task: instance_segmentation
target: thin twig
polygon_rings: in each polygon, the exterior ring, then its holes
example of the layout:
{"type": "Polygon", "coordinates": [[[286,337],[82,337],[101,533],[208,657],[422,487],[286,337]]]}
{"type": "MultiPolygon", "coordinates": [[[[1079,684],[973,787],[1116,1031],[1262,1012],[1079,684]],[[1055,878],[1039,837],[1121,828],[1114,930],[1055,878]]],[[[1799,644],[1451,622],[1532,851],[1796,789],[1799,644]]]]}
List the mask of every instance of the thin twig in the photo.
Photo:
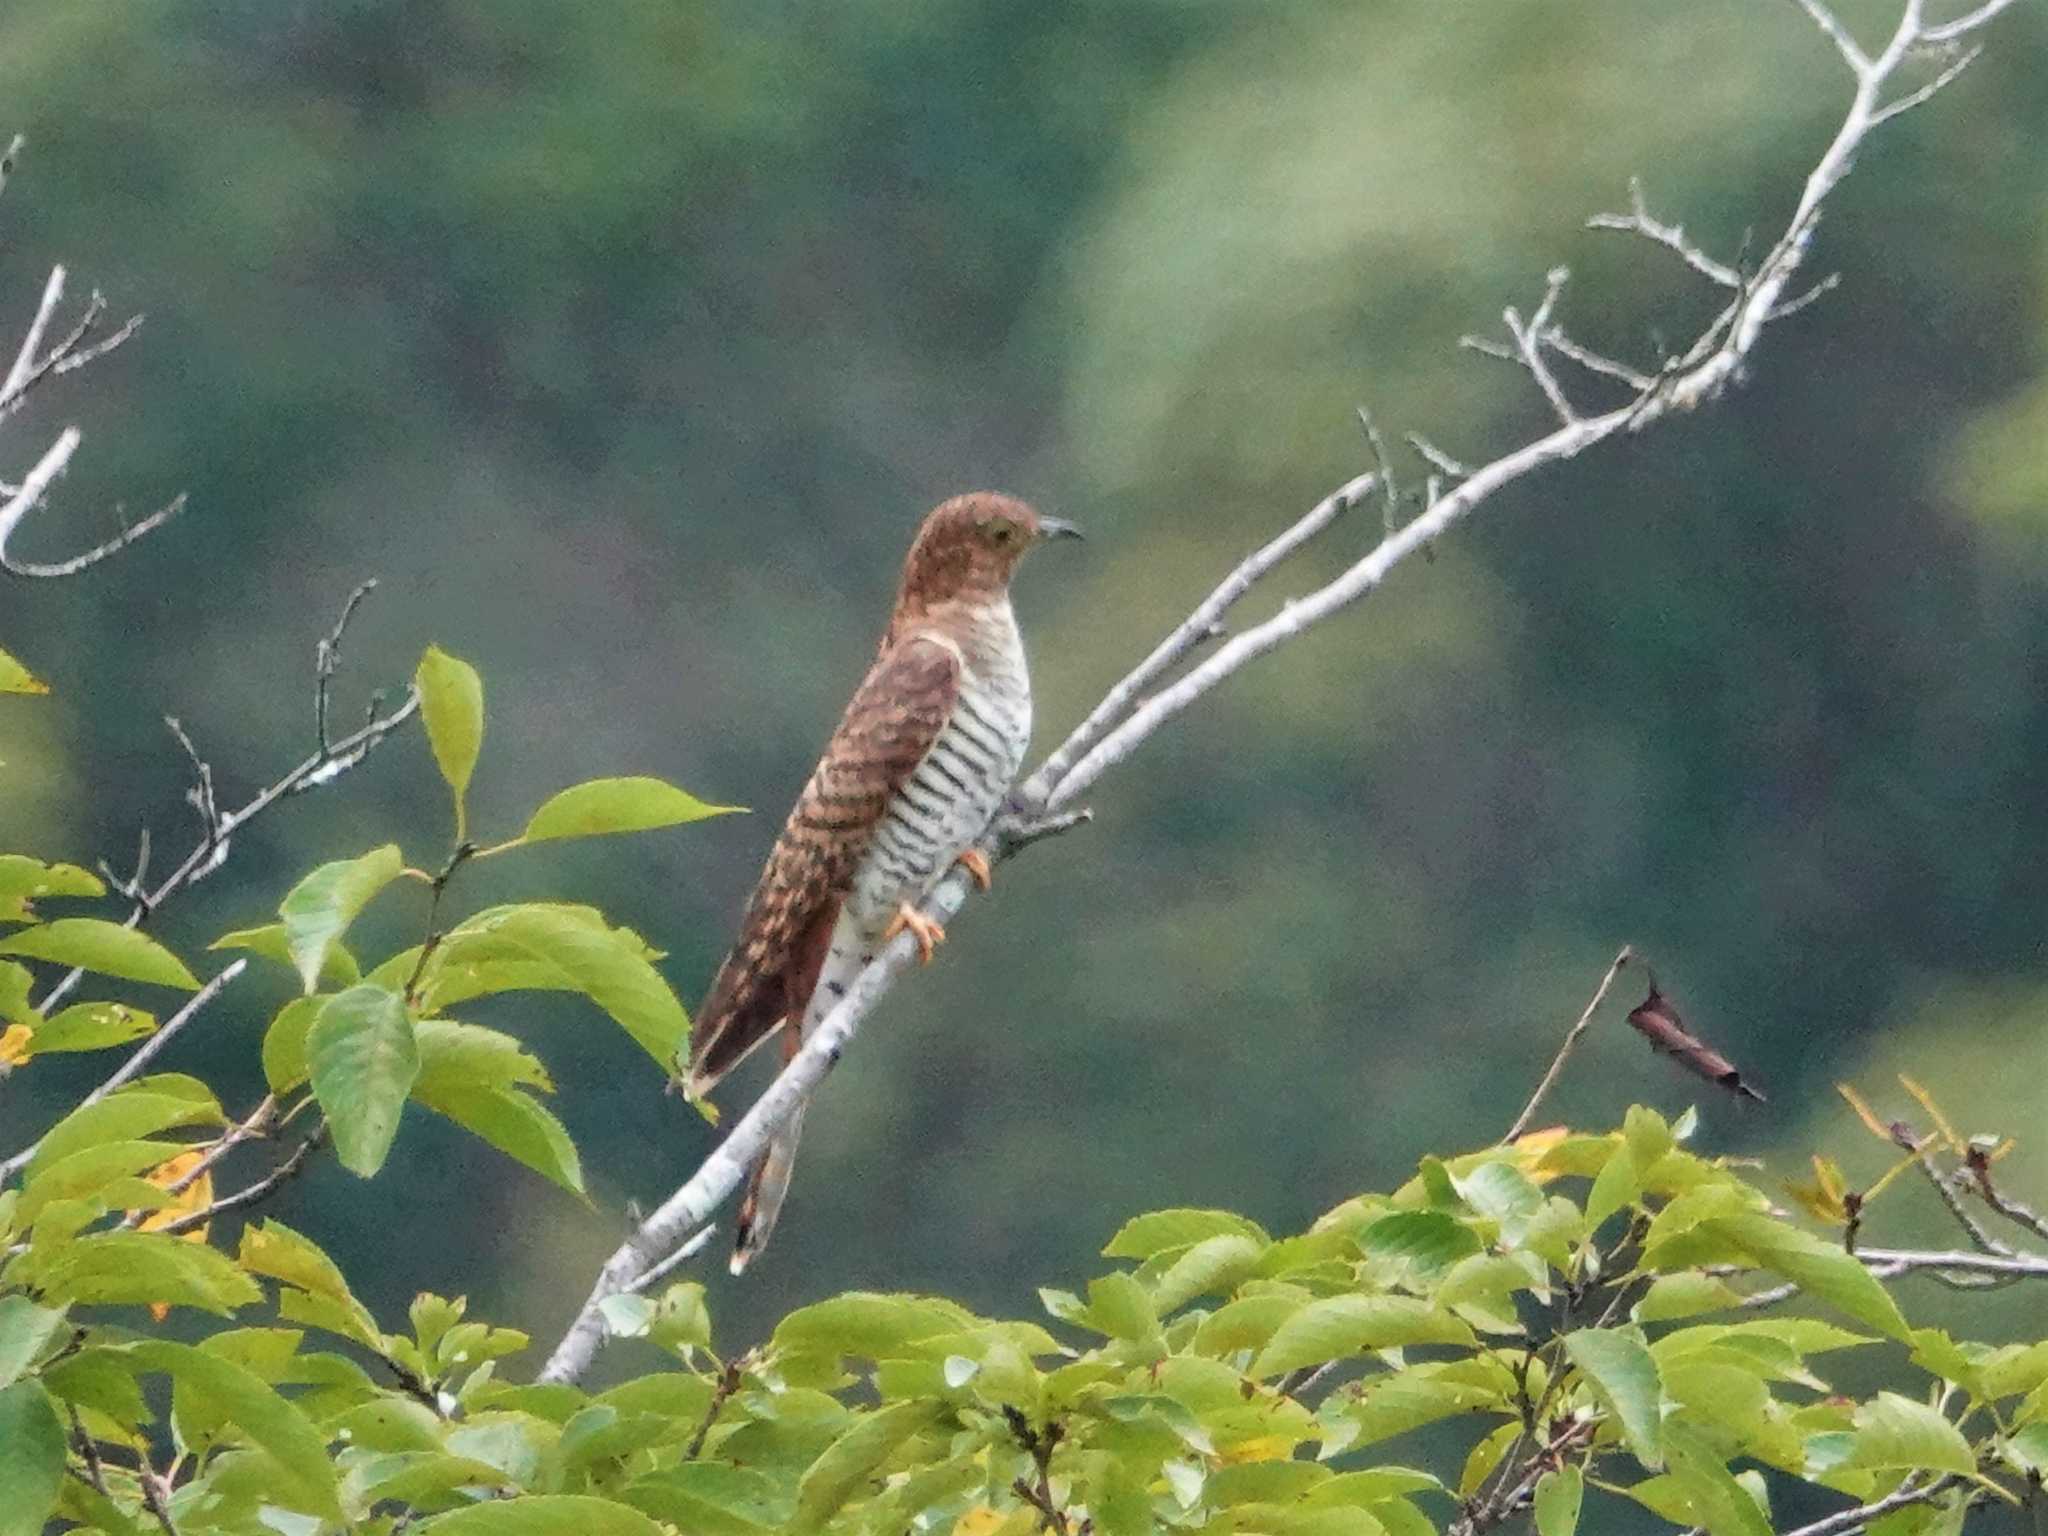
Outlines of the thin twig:
{"type": "Polygon", "coordinates": [[[1527,1130],[1543,1100],[1558,1080],[1570,1055],[1588,1028],[1594,1013],[1633,954],[1631,947],[1624,945],[1614,958],[1584,1010],[1567,1032],[1547,1070],[1519,1115],[1502,1138],[1502,1144],[1514,1142],[1527,1130]]]}
{"type": "Polygon", "coordinates": [[[628,1292],[641,1293],[667,1276],[701,1251],[718,1231],[716,1223],[709,1223],[686,1241],[673,1253],[628,1283],[623,1289],[628,1292]]]}
{"type": "MultiPolygon", "coordinates": [[[[189,1023],[247,969],[248,959],[238,957],[202,987],[175,1013],[160,1026],[119,1068],[75,1105],[71,1113],[99,1102],[137,1076],[169,1043],[189,1023]]],[[[32,1159],[42,1141],[38,1140],[0,1164],[0,1182],[4,1182],[32,1159]]]]}
{"type": "MultiPolygon", "coordinates": [[[[219,815],[219,834],[223,837],[237,830],[287,796],[325,785],[364,760],[370,753],[417,712],[420,703],[417,689],[409,687],[401,704],[387,714],[377,715],[374,704],[365,725],[332,745],[328,751],[312,754],[255,795],[240,808],[219,815]]],[[[148,893],[136,897],[124,925],[132,928],[144,923],[170,896],[218,866],[211,863],[220,844],[203,837],[169,875],[148,893]]],[[[75,969],[57,981],[36,1006],[46,1010],[76,986],[84,972],[75,969]]]]}
{"type": "Polygon", "coordinates": [[[1786,1532],[1784,1536],[1844,1536],[1895,1510],[1930,1501],[1956,1485],[1959,1479],[1949,1474],[1920,1486],[1908,1485],[1881,1499],[1824,1518],[1786,1532]]]}
{"type": "Polygon", "coordinates": [[[1214,634],[1224,614],[1264,576],[1374,491],[1378,478],[1375,472],[1358,476],[1325,497],[1286,530],[1240,562],[1229,574],[1153,651],[1105,694],[1101,701],[1037,771],[1018,797],[1025,804],[1043,803],[1045,789],[1063,778],[1069,766],[1095,743],[1150,686],[1214,634]]]}
{"type": "Polygon", "coordinates": [[[169,1235],[176,1235],[203,1226],[219,1215],[229,1211],[247,1208],[266,1198],[298,1174],[311,1156],[327,1139],[327,1126],[323,1119],[270,1174],[239,1191],[214,1201],[204,1208],[178,1217],[152,1230],[169,1235]]]}

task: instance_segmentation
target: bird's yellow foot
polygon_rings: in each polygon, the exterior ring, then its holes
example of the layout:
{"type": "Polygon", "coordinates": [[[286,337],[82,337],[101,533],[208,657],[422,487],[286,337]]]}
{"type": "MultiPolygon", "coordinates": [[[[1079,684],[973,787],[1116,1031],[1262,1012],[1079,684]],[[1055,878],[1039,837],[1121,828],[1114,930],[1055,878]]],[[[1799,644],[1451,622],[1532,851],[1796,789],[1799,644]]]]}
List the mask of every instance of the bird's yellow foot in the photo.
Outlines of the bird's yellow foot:
{"type": "Polygon", "coordinates": [[[929,964],[938,945],[945,941],[944,928],[940,923],[924,915],[908,902],[903,902],[883,934],[883,944],[890,942],[900,933],[908,931],[914,935],[918,947],[920,964],[929,964]]]}
{"type": "Polygon", "coordinates": [[[992,887],[992,867],[987,857],[980,849],[970,847],[959,855],[956,862],[967,870],[980,890],[987,893],[992,887]]]}

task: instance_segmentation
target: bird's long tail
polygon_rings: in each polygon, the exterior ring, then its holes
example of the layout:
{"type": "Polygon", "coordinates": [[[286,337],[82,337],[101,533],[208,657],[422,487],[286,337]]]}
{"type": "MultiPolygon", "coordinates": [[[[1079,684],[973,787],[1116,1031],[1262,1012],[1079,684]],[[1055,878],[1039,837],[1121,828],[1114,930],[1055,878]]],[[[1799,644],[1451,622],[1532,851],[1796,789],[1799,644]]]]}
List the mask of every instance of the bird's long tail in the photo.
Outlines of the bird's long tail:
{"type": "Polygon", "coordinates": [[[735,1248],[729,1264],[731,1274],[739,1275],[766,1245],[771,1235],[790,1184],[804,1116],[809,1102],[804,1100],[754,1164],[737,1219],[735,1248]]]}

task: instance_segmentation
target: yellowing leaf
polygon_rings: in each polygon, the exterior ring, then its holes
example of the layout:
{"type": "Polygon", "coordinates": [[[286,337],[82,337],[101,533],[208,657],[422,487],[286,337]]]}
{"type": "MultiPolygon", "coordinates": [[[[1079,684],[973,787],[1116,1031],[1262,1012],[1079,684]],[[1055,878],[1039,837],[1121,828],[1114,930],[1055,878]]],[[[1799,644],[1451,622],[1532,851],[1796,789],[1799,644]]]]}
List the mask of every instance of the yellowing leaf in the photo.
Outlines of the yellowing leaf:
{"type": "Polygon", "coordinates": [[[480,750],[484,729],[484,712],[481,680],[474,667],[430,645],[421,659],[415,679],[420,695],[423,720],[435,760],[454,797],[458,842],[466,838],[466,793],[480,750]]]}
{"type": "MultiPolygon", "coordinates": [[[[205,1209],[213,1203],[212,1175],[208,1171],[195,1179],[176,1195],[170,1203],[150,1213],[140,1222],[138,1230],[146,1232],[161,1230],[180,1218],[205,1209]]],[[[155,1187],[168,1189],[198,1166],[205,1154],[205,1148],[196,1148],[178,1154],[144,1174],[146,1181],[155,1187]]],[[[202,1223],[179,1235],[187,1242],[202,1243],[207,1239],[210,1223],[202,1223]]],[[[162,1322],[170,1310],[168,1302],[149,1302],[149,1309],[155,1321],[162,1322]]]]}
{"type": "Polygon", "coordinates": [[[49,685],[33,675],[15,658],[4,650],[0,650],[0,693],[9,693],[29,695],[47,695],[50,691],[49,685]]]}
{"type": "Polygon", "coordinates": [[[26,1024],[16,1023],[8,1026],[4,1031],[0,1031],[0,1069],[6,1069],[26,1063],[33,1053],[30,1044],[34,1033],[26,1024]]]}

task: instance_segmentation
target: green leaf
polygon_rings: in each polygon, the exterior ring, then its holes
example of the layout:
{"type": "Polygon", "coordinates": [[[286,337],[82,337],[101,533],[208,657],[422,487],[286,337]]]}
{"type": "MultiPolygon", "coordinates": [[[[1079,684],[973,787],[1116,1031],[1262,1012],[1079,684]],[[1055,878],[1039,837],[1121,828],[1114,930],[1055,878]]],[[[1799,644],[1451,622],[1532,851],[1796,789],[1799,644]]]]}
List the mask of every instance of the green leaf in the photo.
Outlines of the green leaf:
{"type": "Polygon", "coordinates": [[[423,1102],[433,1104],[430,1095],[453,1090],[508,1088],[521,1085],[552,1092],[553,1084],[541,1062],[524,1050],[517,1039],[503,1032],[443,1019],[421,1020],[414,1029],[420,1056],[420,1072],[413,1094],[423,1102]]]}
{"type": "Polygon", "coordinates": [[[1564,1342],[1568,1356],[1595,1393],[1612,1412],[1632,1453],[1644,1467],[1654,1470],[1662,1466],[1660,1443],[1662,1389],[1657,1364],[1642,1339],[1632,1332],[1620,1329],[1582,1329],[1565,1335],[1564,1342]]]}
{"type": "Polygon", "coordinates": [[[536,810],[518,841],[524,843],[650,830],[743,811],[742,807],[710,804],[656,777],[625,777],[593,780],[557,793],[536,810]]]}
{"type": "Polygon", "coordinates": [[[791,1530],[798,1532],[816,1532],[843,1506],[863,1480],[869,1477],[903,1441],[934,1422],[944,1410],[940,1402],[914,1401],[887,1406],[862,1415],[851,1427],[835,1439],[803,1474],[798,1486],[797,1511],[791,1530]]]}
{"type": "Polygon", "coordinates": [[[388,989],[366,982],[326,1000],[307,1035],[307,1054],[312,1088],[327,1118],[338,1157],[345,1167],[363,1177],[371,1177],[381,1167],[395,1138],[403,1105],[419,1073],[420,1059],[413,1026],[400,995],[388,989]]]}
{"type": "Polygon", "coordinates": [[[0,1388],[10,1385],[31,1366],[64,1323],[64,1313],[40,1306],[22,1295],[0,1296],[0,1388]]]}
{"type": "Polygon", "coordinates": [[[1567,1464],[1556,1470],[1544,1473],[1539,1479],[1534,1496],[1535,1521],[1539,1536],[1574,1536],[1583,1500],[1583,1476],[1577,1464],[1567,1464]]]}
{"type": "Polygon", "coordinates": [[[196,1392],[212,1400],[215,1409],[275,1464],[280,1477],[273,1502],[330,1520],[342,1521],[334,1469],[328,1457],[324,1438],[303,1413],[243,1365],[198,1348],[164,1340],[147,1340],[128,1346],[130,1353],[145,1369],[167,1373],[181,1391],[196,1392]]]}
{"type": "Polygon", "coordinates": [[[49,685],[35,676],[13,656],[4,650],[0,650],[0,694],[47,695],[50,691],[49,685]]]}
{"type": "Polygon", "coordinates": [[[97,897],[106,894],[103,882],[87,870],[70,864],[47,864],[22,854],[0,855],[0,921],[30,921],[35,915],[29,903],[44,897],[97,897]]]}
{"type": "Polygon", "coordinates": [[[620,1496],[637,1508],[673,1523],[679,1530],[709,1536],[753,1536],[784,1527],[794,1515],[794,1501],[781,1482],[753,1469],[700,1459],[636,1480],[620,1496]]]}
{"type": "Polygon", "coordinates": [[[423,1081],[412,1092],[418,1101],[564,1188],[581,1195],[584,1189],[579,1157],[569,1135],[557,1117],[529,1095],[514,1088],[468,1086],[455,1081],[430,1086],[423,1081]]]}
{"type": "Polygon", "coordinates": [[[1910,1329],[1889,1293],[1858,1259],[1840,1247],[1761,1213],[1711,1217],[1702,1226],[1746,1251],[1756,1263],[1797,1284],[1806,1293],[1833,1306],[1894,1339],[1909,1340],[1910,1329]]]}
{"type": "Polygon", "coordinates": [[[1673,1475],[1690,1503],[1695,1523],[1705,1526],[1711,1536],[1772,1536],[1772,1525],[1764,1510],[1695,1433],[1676,1426],[1668,1433],[1666,1445],[1673,1475]]]}
{"type": "MultiPolygon", "coordinates": [[[[294,969],[298,966],[291,951],[286,925],[282,921],[253,928],[238,930],[222,935],[209,946],[210,951],[244,950],[294,969]]],[[[337,941],[328,946],[318,980],[320,985],[338,989],[355,984],[360,978],[360,967],[351,953],[337,941]]]]}
{"type": "Polygon", "coordinates": [[[421,696],[421,714],[433,755],[443,777],[454,794],[458,844],[466,839],[466,792],[479,754],[485,726],[481,679],[470,665],[430,645],[421,658],[415,680],[421,696]]]}
{"type": "Polygon", "coordinates": [[[1255,1269],[1267,1246],[1242,1234],[1226,1233],[1199,1241],[1174,1260],[1154,1283],[1152,1301],[1157,1313],[1168,1314],[1200,1294],[1226,1296],[1255,1269]]]}
{"type": "Polygon", "coordinates": [[[1596,1177],[1587,1198],[1585,1212],[1587,1231],[1593,1232],[1612,1215],[1630,1205],[1641,1192],[1641,1181],[1637,1164],[1629,1143],[1625,1141],[1619,1143],[1596,1177]]]}
{"type": "Polygon", "coordinates": [[[954,1333],[976,1321],[965,1309],[939,1298],[902,1294],[851,1292],[788,1313],[774,1331],[772,1343],[776,1351],[863,1357],[873,1359],[900,1357],[918,1340],[954,1333]]]}
{"type": "Polygon", "coordinates": [[[55,1200],[88,1199],[106,1192],[99,1202],[103,1206],[126,1202],[128,1192],[117,1187],[178,1154],[183,1148],[171,1143],[143,1140],[125,1140],[100,1143],[43,1163],[22,1189],[17,1219],[31,1225],[42,1210],[55,1200]]]}
{"type": "Polygon", "coordinates": [[[120,924],[93,918],[63,918],[17,931],[0,942],[0,954],[15,955],[139,982],[193,991],[201,985],[181,961],[148,936],[120,924]]]}
{"type": "Polygon", "coordinates": [[[286,895],[279,908],[288,952],[299,972],[305,993],[313,993],[326,966],[328,953],[360,912],[404,867],[398,846],[387,844],[354,859],[326,863],[308,874],[286,895]]]}
{"type": "Polygon", "coordinates": [[[1127,1221],[1102,1250],[1104,1257],[1146,1260],[1163,1251],[1187,1247],[1211,1237],[1232,1234],[1246,1237],[1263,1245],[1272,1240],[1254,1221],[1227,1211],[1198,1209],[1169,1209],[1144,1214],[1127,1221]]]}
{"type": "Polygon", "coordinates": [[[649,962],[636,935],[590,922],[580,909],[533,904],[499,908],[476,915],[451,932],[429,969],[437,976],[483,958],[514,958],[546,965],[574,990],[582,992],[626,1030],[666,1072],[671,1070],[688,1037],[689,1017],[668,984],[649,962]]]}
{"type": "Polygon", "coordinates": [[[1394,1212],[1376,1219],[1364,1231],[1359,1241],[1366,1253],[1376,1258],[1406,1259],[1424,1277],[1440,1274],[1458,1261],[1479,1252],[1483,1246],[1478,1236],[1448,1212],[1435,1210],[1394,1212]]]}
{"type": "MultiPolygon", "coordinates": [[[[24,1175],[31,1181],[52,1164],[79,1151],[113,1142],[141,1139],[170,1128],[196,1124],[221,1125],[226,1121],[216,1102],[178,1092],[174,1081],[145,1077],[94,1103],[79,1106],[42,1137],[24,1175]]],[[[166,1156],[176,1149],[166,1148],[166,1156]]]]}
{"type": "Polygon", "coordinates": [[[1970,1477],[1975,1471],[1975,1459],[1968,1441],[1953,1423],[1931,1406],[1885,1391],[1875,1399],[1857,1407],[1854,1417],[1854,1446],[1846,1467],[1883,1471],[1937,1470],[1970,1477]]]}
{"type": "Polygon", "coordinates": [[[305,1081],[308,1075],[307,1041],[312,1025],[331,997],[315,995],[295,998],[279,1011],[266,1031],[260,1050],[266,1079],[272,1093],[281,1095],[305,1081]]]}
{"type": "Polygon", "coordinates": [[[63,1483],[66,1457],[65,1431],[55,1406],[41,1382],[26,1379],[0,1391],[0,1536],[39,1536],[57,1505],[63,1483]]]}
{"type": "Polygon", "coordinates": [[[76,1303],[145,1305],[154,1303],[187,1306],[222,1315],[260,1300],[260,1289],[225,1256],[207,1245],[157,1233],[117,1230],[77,1237],[56,1246],[49,1259],[35,1266],[35,1284],[47,1300],[76,1303]]]}
{"type": "Polygon", "coordinates": [[[318,1245],[278,1220],[270,1219],[244,1228],[237,1257],[240,1266],[249,1273],[270,1278],[335,1304],[334,1316],[342,1322],[339,1332],[373,1348],[382,1349],[384,1339],[371,1314],[354,1296],[340,1270],[318,1245]]]}
{"type": "Polygon", "coordinates": [[[1740,1306],[1742,1295],[1720,1278],[1692,1271],[1658,1277],[1630,1313],[1636,1322],[1668,1321],[1740,1306]]]}
{"type": "Polygon", "coordinates": [[[1261,1378],[1375,1349],[1421,1344],[1473,1345],[1475,1338],[1467,1324],[1423,1300],[1400,1296],[1341,1295],[1312,1302],[1282,1323],[1253,1365],[1250,1374],[1261,1378]]]}
{"type": "Polygon", "coordinates": [[[66,1008],[34,1029],[33,1048],[37,1055],[90,1051],[126,1043],[154,1032],[157,1022],[151,1013],[114,1002],[82,1002],[66,1008]]]}
{"type": "Polygon", "coordinates": [[[1519,1245],[1529,1223],[1544,1205],[1545,1198],[1541,1190],[1524,1174],[1509,1162],[1497,1159],[1482,1163],[1463,1176],[1453,1176],[1453,1183],[1459,1195],[1475,1212],[1496,1222],[1503,1243],[1511,1247],[1519,1245]]]}

